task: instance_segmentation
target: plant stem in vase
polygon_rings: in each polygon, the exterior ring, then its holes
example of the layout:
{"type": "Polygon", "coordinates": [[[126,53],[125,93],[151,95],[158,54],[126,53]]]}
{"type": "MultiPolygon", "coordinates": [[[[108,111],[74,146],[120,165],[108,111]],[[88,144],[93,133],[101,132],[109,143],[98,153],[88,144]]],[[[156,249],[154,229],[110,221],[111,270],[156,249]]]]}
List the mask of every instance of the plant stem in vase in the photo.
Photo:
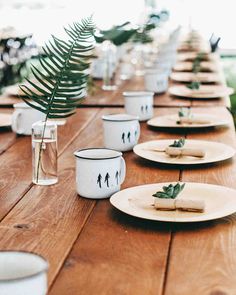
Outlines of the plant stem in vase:
{"type": "Polygon", "coordinates": [[[45,121],[40,121],[32,124],[32,155],[33,177],[33,183],[41,185],[49,185],[57,183],[58,180],[57,175],[57,126],[54,122],[47,121],[45,125],[45,121]]]}
{"type": "Polygon", "coordinates": [[[55,122],[49,120],[64,119],[76,113],[76,108],[84,97],[85,91],[87,86],[88,72],[91,57],[94,46],[94,40],[93,36],[94,30],[94,25],[91,18],[82,19],[81,23],[75,23],[65,30],[69,37],[68,41],[61,40],[53,36],[53,41],[43,47],[46,58],[40,57],[39,61],[44,71],[39,71],[36,67],[32,65],[32,72],[37,83],[27,80],[31,87],[23,85],[19,86],[27,98],[22,96],[23,100],[30,106],[45,114],[45,120],[33,125],[32,141],[33,147],[33,182],[36,184],[49,185],[57,182],[57,128],[55,122]]]}

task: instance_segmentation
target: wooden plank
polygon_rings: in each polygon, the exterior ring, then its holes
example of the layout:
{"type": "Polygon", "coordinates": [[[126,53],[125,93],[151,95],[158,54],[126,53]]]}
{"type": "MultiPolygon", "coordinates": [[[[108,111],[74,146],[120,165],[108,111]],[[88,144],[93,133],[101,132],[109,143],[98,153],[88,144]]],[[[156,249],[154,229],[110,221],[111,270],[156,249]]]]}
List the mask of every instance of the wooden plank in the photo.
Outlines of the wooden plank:
{"type": "MultiPolygon", "coordinates": [[[[16,140],[16,134],[12,132],[10,125],[9,127],[1,127],[0,130],[0,155],[5,152],[8,148],[14,144],[16,140]]],[[[6,114],[11,114],[13,111],[13,109],[12,109],[5,108],[0,110],[0,113],[6,114]]],[[[0,115],[1,117],[1,114],[0,115]]]]}
{"type": "MultiPolygon", "coordinates": [[[[236,261],[236,240],[235,236],[236,226],[236,214],[214,221],[204,223],[188,224],[174,227],[174,233],[172,238],[165,294],[170,295],[185,295],[193,293],[193,289],[195,294],[235,294],[236,286],[235,276],[236,268],[235,259],[236,261]]],[[[182,181],[190,181],[216,184],[236,188],[235,176],[236,166],[236,159],[214,165],[210,165],[205,168],[201,167],[190,170],[183,171],[182,177],[182,181]]],[[[198,134],[190,134],[188,138],[223,142],[232,146],[236,147],[235,130],[232,123],[230,128],[222,128],[198,134]]],[[[211,112],[221,117],[231,117],[225,108],[212,108],[211,112]]],[[[206,112],[206,109],[199,109],[199,112],[206,112]]]]}
{"type": "MultiPolygon", "coordinates": [[[[32,163],[31,162],[31,140],[30,136],[22,136],[17,138],[16,142],[3,154],[0,157],[0,173],[1,177],[0,194],[0,220],[7,214],[29,189],[32,185],[31,178],[32,163]]],[[[58,134],[58,142],[59,156],[72,140],[73,141],[75,136],[79,134],[94,117],[98,110],[94,109],[90,109],[88,110],[78,110],[76,115],[68,119],[68,122],[65,126],[59,127],[58,134]]]]}
{"type": "MultiPolygon", "coordinates": [[[[130,217],[112,208],[108,200],[98,202],[87,223],[75,244],[71,253],[64,263],[63,267],[52,288],[50,295],[56,295],[65,294],[70,295],[79,293],[84,294],[134,294],[138,295],[145,294],[162,294],[162,289],[165,273],[170,236],[169,228],[168,224],[155,223],[130,217]]],[[[179,178],[179,170],[171,169],[167,170],[151,162],[139,158],[130,151],[124,154],[127,166],[127,175],[123,188],[149,183],[165,181],[177,181],[179,178]]],[[[149,129],[145,123],[142,123],[141,141],[173,137],[173,134],[158,132],[149,129]]],[[[162,108],[154,110],[156,115],[163,115],[169,113],[175,113],[177,109],[166,109],[162,108]]],[[[110,112],[109,108],[103,112],[110,112]]]]}

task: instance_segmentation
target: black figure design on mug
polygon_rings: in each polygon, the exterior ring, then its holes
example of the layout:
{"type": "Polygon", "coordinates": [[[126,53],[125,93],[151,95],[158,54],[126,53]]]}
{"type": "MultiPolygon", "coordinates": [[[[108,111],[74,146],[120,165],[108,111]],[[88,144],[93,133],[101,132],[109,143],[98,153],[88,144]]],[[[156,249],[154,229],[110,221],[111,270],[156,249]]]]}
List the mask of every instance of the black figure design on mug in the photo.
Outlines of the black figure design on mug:
{"type": "Polygon", "coordinates": [[[98,176],[97,183],[101,189],[102,186],[101,184],[102,180],[102,177],[100,173],[98,176]]]}
{"type": "Polygon", "coordinates": [[[119,182],[119,173],[120,172],[116,171],[116,175],[115,176],[117,184],[118,186],[119,182]]]}
{"type": "Polygon", "coordinates": [[[141,109],[141,113],[144,113],[142,114],[147,113],[148,113],[149,109],[148,111],[149,107],[148,105],[143,106],[142,104],[141,109]]]}
{"type": "Polygon", "coordinates": [[[127,138],[130,144],[131,140],[131,134],[132,133],[128,132],[127,138]]]}
{"type": "Polygon", "coordinates": [[[104,183],[105,182],[107,186],[108,188],[109,186],[109,180],[110,176],[108,172],[105,177],[104,183]]]}
{"type": "Polygon", "coordinates": [[[125,133],[123,131],[122,136],[122,140],[124,144],[125,142],[125,133]]]}

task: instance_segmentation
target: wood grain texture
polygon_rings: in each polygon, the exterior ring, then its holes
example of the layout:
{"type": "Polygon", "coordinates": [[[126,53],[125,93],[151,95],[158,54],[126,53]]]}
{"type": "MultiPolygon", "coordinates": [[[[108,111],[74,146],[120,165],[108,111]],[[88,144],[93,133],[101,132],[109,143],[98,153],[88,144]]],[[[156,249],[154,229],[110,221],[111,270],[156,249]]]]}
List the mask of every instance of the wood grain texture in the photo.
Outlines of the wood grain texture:
{"type": "MultiPolygon", "coordinates": [[[[236,216],[235,214],[228,217],[214,221],[203,223],[191,224],[179,226],[175,226],[171,247],[165,293],[163,294],[172,295],[183,295],[192,294],[194,289],[194,294],[222,294],[233,295],[236,291],[235,273],[236,271],[236,239],[235,235],[236,229],[236,216]]],[[[183,171],[182,177],[182,181],[190,181],[216,184],[236,188],[235,176],[236,174],[236,164],[235,159],[214,165],[183,171]]],[[[201,139],[222,142],[230,145],[236,148],[235,132],[232,122],[230,128],[221,128],[212,130],[201,134],[191,134],[187,138],[196,139],[201,139]]],[[[230,118],[230,115],[226,109],[220,109],[212,108],[211,112],[217,115],[230,118]]],[[[199,109],[200,113],[206,111],[199,109]]]]}
{"type": "MultiPolygon", "coordinates": [[[[72,252],[67,259],[49,295],[72,294],[115,294],[161,294],[164,279],[170,236],[169,225],[165,225],[160,223],[154,223],[130,217],[112,208],[108,200],[98,202],[87,223],[75,244],[72,252]]],[[[154,163],[140,159],[131,152],[126,152],[124,155],[127,167],[127,175],[124,183],[123,188],[149,183],[165,181],[177,181],[179,178],[179,170],[173,169],[166,170],[165,166],[160,167],[154,163]]],[[[155,139],[173,137],[173,134],[158,132],[149,129],[144,122],[142,126],[140,142],[155,139]]],[[[156,115],[171,113],[176,112],[178,109],[166,109],[163,108],[154,110],[156,115]]],[[[101,122],[95,123],[99,130],[101,128],[101,122]]],[[[102,113],[110,113],[111,109],[106,109],[102,113]]],[[[89,136],[93,144],[93,137],[89,136]]],[[[90,134],[89,129],[86,134],[90,134]]]]}
{"type": "MultiPolygon", "coordinates": [[[[28,190],[32,186],[31,177],[32,164],[31,161],[31,136],[21,136],[16,139],[15,143],[8,148],[0,157],[0,221],[22,197],[28,190]]],[[[73,141],[75,136],[78,135],[93,118],[98,110],[94,109],[91,109],[86,112],[82,110],[78,110],[78,112],[75,116],[68,119],[68,123],[66,125],[59,127],[58,134],[58,150],[60,155],[72,140],[73,141]]]]}
{"type": "MultiPolygon", "coordinates": [[[[9,147],[15,143],[16,139],[16,134],[12,132],[10,125],[9,127],[0,127],[0,155],[6,151],[9,147]]],[[[0,114],[1,117],[1,113],[6,114],[11,114],[13,111],[13,109],[12,109],[4,108],[6,109],[1,109],[0,114]]]]}

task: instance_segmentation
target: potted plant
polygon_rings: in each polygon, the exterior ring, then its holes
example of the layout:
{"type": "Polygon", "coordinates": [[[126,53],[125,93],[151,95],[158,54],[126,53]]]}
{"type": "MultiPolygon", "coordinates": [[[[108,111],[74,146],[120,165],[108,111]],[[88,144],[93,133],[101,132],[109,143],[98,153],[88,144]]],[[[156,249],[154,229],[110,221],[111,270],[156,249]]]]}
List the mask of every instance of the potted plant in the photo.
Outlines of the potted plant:
{"type": "Polygon", "coordinates": [[[42,72],[32,65],[31,69],[36,83],[26,78],[28,85],[21,85],[20,88],[26,96],[21,98],[30,106],[45,114],[45,119],[44,121],[33,124],[32,131],[33,163],[33,183],[43,185],[49,185],[57,182],[57,138],[56,125],[48,119],[56,119],[65,118],[75,114],[78,105],[84,97],[86,90],[90,58],[94,45],[94,25],[91,17],[82,20],[80,23],[74,23],[65,30],[69,39],[65,41],[53,36],[51,41],[42,48],[46,57],[40,57],[39,61],[43,70],[42,72]]]}

